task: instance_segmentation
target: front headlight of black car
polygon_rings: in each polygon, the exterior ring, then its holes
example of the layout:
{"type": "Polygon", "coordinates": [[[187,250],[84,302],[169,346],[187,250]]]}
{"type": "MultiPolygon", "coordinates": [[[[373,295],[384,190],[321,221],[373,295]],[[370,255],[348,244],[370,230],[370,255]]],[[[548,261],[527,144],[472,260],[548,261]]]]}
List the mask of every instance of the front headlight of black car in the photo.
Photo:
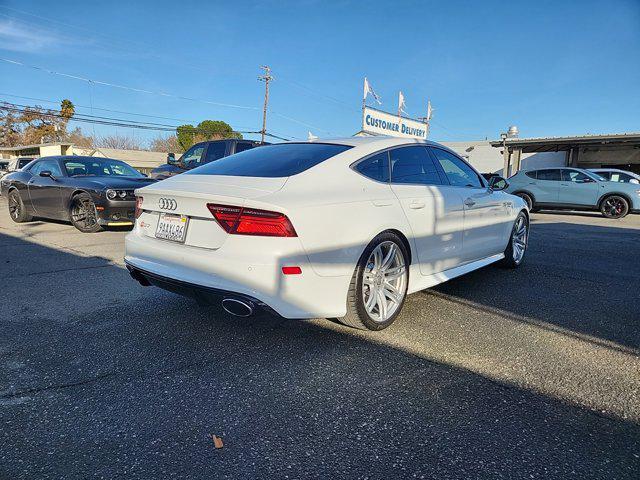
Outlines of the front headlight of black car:
{"type": "Polygon", "coordinates": [[[108,199],[113,200],[124,200],[128,198],[126,197],[132,197],[133,195],[133,191],[123,190],[107,189],[106,191],[106,195],[108,199]]]}

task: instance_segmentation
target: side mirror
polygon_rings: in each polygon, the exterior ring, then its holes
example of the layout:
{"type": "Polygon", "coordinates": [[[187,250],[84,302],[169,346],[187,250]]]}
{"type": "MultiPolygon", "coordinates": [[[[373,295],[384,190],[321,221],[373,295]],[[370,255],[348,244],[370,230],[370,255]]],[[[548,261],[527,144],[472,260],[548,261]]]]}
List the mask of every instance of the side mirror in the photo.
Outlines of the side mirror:
{"type": "Polygon", "coordinates": [[[587,177],[588,178],[582,179],[580,183],[595,183],[595,180],[592,179],[587,177]]]}
{"type": "Polygon", "coordinates": [[[169,153],[167,156],[167,164],[171,165],[175,165],[177,162],[174,153],[169,153]]]}
{"type": "Polygon", "coordinates": [[[39,172],[39,176],[44,177],[48,177],[52,179],[54,179],[54,177],[51,171],[46,170],[39,172]]]}
{"type": "Polygon", "coordinates": [[[505,190],[509,185],[509,184],[506,179],[500,176],[494,176],[489,179],[489,188],[494,191],[496,191],[505,190]]]}

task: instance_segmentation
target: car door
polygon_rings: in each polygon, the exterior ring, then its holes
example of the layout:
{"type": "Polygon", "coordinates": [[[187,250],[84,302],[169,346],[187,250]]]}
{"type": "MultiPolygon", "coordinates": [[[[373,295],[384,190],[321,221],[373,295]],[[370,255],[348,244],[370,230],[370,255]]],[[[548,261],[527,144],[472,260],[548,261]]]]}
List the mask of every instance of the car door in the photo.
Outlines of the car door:
{"type": "Polygon", "coordinates": [[[218,142],[212,142],[207,145],[206,152],[203,159],[202,164],[210,163],[211,162],[222,158],[231,153],[228,152],[229,142],[224,141],[218,142]]]}
{"type": "Polygon", "coordinates": [[[52,159],[39,161],[32,166],[29,171],[31,177],[27,184],[29,196],[36,215],[48,218],[61,218],[62,203],[61,186],[60,180],[63,176],[62,170],[57,160],[52,159]],[[49,171],[52,177],[40,176],[41,172],[49,171]]]}
{"type": "Polygon", "coordinates": [[[421,145],[414,145],[390,150],[389,154],[391,170],[391,187],[401,205],[412,231],[412,239],[421,274],[430,275],[458,266],[462,260],[462,240],[464,224],[464,212],[461,195],[449,186],[425,147],[421,145]]]}
{"type": "Polygon", "coordinates": [[[561,170],[556,168],[557,169],[549,169],[537,170],[536,175],[536,179],[531,189],[532,192],[535,197],[535,202],[538,203],[558,204],[560,182],[562,181],[561,170]]]}
{"type": "Polygon", "coordinates": [[[592,178],[579,170],[573,169],[561,169],[562,180],[559,184],[559,189],[558,202],[561,204],[571,205],[590,206],[596,205],[599,191],[597,182],[592,178]]]}
{"type": "Polygon", "coordinates": [[[486,185],[481,177],[474,169],[458,156],[446,150],[430,146],[430,151],[446,176],[450,185],[462,199],[464,212],[463,263],[467,263],[501,253],[505,247],[505,239],[511,227],[509,202],[504,192],[495,192],[486,185]]]}

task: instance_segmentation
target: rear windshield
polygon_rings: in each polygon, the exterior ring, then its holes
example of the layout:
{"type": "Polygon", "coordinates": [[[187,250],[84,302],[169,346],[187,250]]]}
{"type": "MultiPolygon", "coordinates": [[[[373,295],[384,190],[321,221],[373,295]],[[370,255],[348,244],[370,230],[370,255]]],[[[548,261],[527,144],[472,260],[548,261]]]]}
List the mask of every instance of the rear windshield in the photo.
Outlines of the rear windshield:
{"type": "Polygon", "coordinates": [[[314,143],[287,143],[259,147],[220,159],[184,173],[187,174],[239,176],[258,177],[286,177],[298,174],[352,147],[343,145],[314,143]]]}

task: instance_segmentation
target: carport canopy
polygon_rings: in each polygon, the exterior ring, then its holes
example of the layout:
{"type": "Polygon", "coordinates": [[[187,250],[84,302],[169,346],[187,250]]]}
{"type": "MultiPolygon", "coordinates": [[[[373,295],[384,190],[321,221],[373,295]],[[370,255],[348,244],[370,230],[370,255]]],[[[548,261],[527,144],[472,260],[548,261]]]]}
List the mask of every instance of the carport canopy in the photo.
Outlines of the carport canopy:
{"type": "Polygon", "coordinates": [[[626,133],[561,137],[519,138],[515,137],[490,142],[493,147],[502,148],[505,161],[504,171],[508,175],[517,172],[520,168],[522,152],[532,154],[546,152],[567,152],[566,165],[588,168],[606,167],[619,168],[640,172],[640,132],[626,133]]]}

